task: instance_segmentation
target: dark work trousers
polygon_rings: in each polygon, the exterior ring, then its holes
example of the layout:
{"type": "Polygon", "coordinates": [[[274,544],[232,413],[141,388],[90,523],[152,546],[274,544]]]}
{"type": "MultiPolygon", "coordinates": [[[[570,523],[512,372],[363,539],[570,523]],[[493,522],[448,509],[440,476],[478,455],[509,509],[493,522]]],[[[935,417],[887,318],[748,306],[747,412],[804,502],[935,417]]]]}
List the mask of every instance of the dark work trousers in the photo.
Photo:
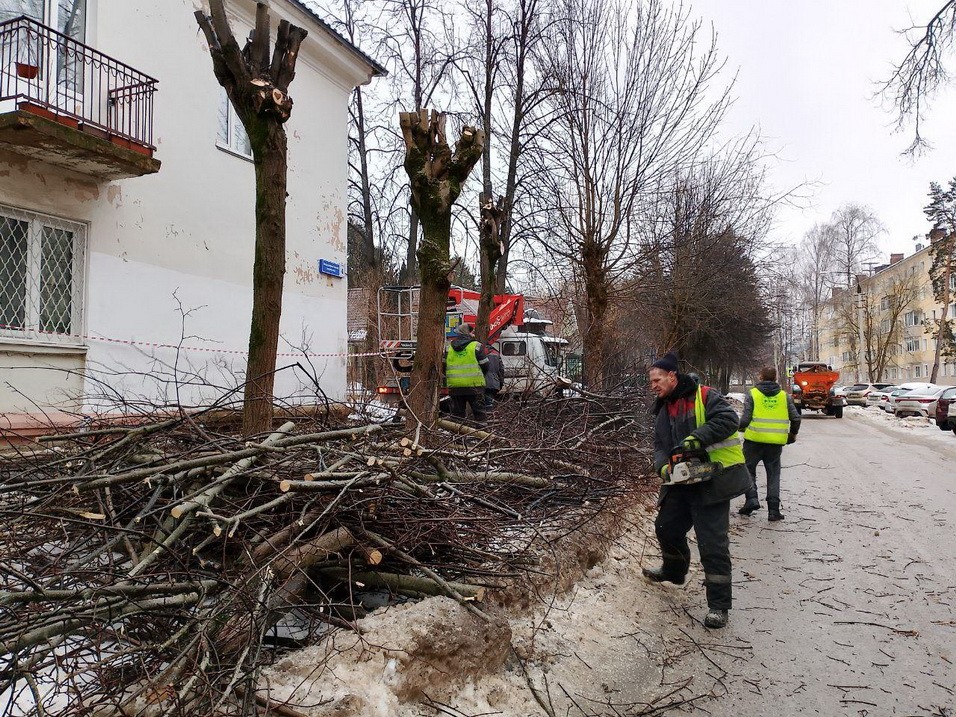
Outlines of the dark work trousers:
{"type": "Polygon", "coordinates": [[[499,392],[498,389],[493,389],[485,388],[485,403],[489,411],[493,409],[499,392]]]}
{"type": "Polygon", "coordinates": [[[673,486],[668,489],[661,505],[655,522],[656,534],[660,544],[665,575],[682,583],[690,567],[691,554],[687,538],[688,531],[693,527],[696,535],[704,576],[708,608],[726,610],[732,608],[731,561],[729,546],[729,500],[704,506],[696,486],[673,486]]]}
{"type": "Polygon", "coordinates": [[[751,488],[746,494],[748,500],[758,500],[757,479],[757,466],[762,460],[767,476],[767,493],[766,497],[768,504],[779,505],[780,493],[781,458],[783,446],[778,444],[769,444],[745,440],[743,446],[743,450],[747,467],[753,481],[751,488]]]}
{"type": "Polygon", "coordinates": [[[452,415],[460,418],[466,418],[467,407],[470,406],[475,421],[480,422],[484,422],[487,418],[487,409],[485,405],[485,399],[483,389],[481,393],[462,395],[450,395],[451,407],[451,411],[452,415]]]}

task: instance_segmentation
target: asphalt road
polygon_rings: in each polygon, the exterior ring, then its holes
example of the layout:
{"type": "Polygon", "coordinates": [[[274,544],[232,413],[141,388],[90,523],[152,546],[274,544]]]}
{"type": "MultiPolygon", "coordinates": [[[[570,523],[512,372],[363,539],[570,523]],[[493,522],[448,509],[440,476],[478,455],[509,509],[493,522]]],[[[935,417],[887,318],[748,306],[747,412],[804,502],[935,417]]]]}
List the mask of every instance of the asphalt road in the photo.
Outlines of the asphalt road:
{"type": "Polygon", "coordinates": [[[763,471],[757,475],[763,509],[747,519],[735,513],[742,500],[734,501],[732,516],[732,549],[735,579],[735,604],[729,627],[719,632],[694,631],[701,646],[695,665],[713,678],[719,697],[698,707],[713,715],[932,715],[956,717],[956,445],[911,438],[849,416],[841,420],[806,415],[797,443],[785,449],[782,489],[783,522],[767,523],[763,471]]]}

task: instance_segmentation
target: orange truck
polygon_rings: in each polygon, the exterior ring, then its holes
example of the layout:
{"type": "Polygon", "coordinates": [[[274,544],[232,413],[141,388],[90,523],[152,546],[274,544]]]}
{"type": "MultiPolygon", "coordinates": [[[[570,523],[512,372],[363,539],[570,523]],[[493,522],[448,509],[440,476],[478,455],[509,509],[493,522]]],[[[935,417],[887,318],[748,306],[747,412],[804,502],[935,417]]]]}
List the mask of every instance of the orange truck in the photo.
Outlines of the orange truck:
{"type": "Polygon", "coordinates": [[[798,364],[793,375],[792,397],[795,405],[800,411],[809,410],[820,411],[827,415],[842,419],[845,402],[845,397],[835,394],[835,387],[840,374],[823,362],[806,362],[798,364]]]}

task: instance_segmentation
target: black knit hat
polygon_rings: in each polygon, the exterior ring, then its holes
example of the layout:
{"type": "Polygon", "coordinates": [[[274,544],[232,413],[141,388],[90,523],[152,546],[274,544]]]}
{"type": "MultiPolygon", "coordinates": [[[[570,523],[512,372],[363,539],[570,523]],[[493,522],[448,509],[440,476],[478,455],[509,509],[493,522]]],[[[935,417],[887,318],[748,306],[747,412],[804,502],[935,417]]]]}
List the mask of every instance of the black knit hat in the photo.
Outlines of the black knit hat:
{"type": "Polygon", "coordinates": [[[668,372],[678,372],[679,368],[677,355],[674,351],[669,351],[652,363],[651,368],[658,368],[668,372]]]}

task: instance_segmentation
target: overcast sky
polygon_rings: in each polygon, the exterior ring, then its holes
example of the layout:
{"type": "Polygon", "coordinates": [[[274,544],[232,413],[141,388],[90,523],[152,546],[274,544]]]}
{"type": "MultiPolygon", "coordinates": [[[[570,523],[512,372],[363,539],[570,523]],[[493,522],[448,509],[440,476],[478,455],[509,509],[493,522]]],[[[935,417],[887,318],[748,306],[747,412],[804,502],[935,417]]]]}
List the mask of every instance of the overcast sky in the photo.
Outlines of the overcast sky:
{"type": "MultiPolygon", "coordinates": [[[[773,237],[797,241],[815,222],[826,220],[839,205],[849,201],[870,205],[888,230],[879,245],[886,251],[914,252],[913,235],[924,234],[930,229],[922,212],[930,181],[945,183],[956,174],[956,86],[949,86],[934,102],[922,132],[935,147],[916,161],[900,156],[912,140],[912,133],[894,133],[895,117],[874,98],[878,84],[905,53],[905,42],[894,32],[914,24],[924,24],[944,4],[943,0],[693,0],[693,14],[715,25],[720,49],[728,56],[730,69],[740,69],[735,93],[738,98],[729,120],[740,131],[755,124],[780,157],[771,176],[777,190],[807,181],[819,183],[805,209],[785,209],[779,213],[773,237]]],[[[956,54],[951,54],[950,70],[956,78],[956,54]]]]}

